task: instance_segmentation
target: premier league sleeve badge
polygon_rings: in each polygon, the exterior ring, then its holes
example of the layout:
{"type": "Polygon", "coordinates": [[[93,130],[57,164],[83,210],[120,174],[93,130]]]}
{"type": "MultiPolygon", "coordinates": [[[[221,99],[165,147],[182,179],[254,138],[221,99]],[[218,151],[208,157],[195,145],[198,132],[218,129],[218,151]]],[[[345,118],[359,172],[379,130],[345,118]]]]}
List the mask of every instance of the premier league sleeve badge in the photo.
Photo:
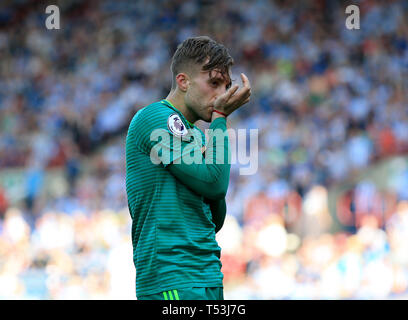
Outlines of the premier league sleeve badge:
{"type": "Polygon", "coordinates": [[[185,125],[178,114],[174,113],[170,115],[168,119],[168,127],[169,129],[174,135],[179,136],[183,136],[187,134],[189,132],[188,131],[185,125]]]}

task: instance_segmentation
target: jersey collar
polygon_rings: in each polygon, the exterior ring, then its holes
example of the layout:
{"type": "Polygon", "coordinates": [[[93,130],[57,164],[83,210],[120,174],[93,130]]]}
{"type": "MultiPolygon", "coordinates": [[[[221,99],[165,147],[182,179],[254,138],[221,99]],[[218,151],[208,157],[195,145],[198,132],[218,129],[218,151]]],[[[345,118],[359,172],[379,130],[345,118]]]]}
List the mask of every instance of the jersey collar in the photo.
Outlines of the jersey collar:
{"type": "Polygon", "coordinates": [[[185,121],[188,124],[190,128],[194,128],[195,126],[185,118],[183,114],[175,107],[174,106],[171,102],[166,99],[164,99],[160,101],[160,102],[166,105],[178,113],[185,121]]]}

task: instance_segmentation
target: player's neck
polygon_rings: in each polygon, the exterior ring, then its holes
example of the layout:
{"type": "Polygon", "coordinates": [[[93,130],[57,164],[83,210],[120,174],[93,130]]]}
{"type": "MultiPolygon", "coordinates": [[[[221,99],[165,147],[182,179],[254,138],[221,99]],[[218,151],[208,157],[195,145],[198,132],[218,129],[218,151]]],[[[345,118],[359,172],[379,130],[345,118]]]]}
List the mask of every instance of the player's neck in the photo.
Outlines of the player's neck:
{"type": "Polygon", "coordinates": [[[174,91],[171,91],[167,97],[166,98],[174,107],[180,111],[187,120],[191,123],[195,123],[197,120],[194,115],[187,107],[184,102],[184,98],[181,95],[174,91]]]}

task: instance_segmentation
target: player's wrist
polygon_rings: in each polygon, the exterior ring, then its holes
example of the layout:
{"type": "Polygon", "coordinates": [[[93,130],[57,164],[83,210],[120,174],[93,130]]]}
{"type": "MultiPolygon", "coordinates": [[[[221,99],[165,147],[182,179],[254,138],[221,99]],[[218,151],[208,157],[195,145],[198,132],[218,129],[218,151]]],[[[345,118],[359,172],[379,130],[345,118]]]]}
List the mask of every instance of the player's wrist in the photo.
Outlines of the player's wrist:
{"type": "Polygon", "coordinates": [[[220,111],[214,109],[212,113],[212,121],[218,118],[226,118],[227,116],[226,114],[220,111]]]}
{"type": "Polygon", "coordinates": [[[225,117],[227,117],[227,114],[221,111],[214,109],[213,108],[213,112],[214,112],[221,115],[225,117]]]}
{"type": "Polygon", "coordinates": [[[226,117],[218,113],[213,112],[212,115],[211,122],[215,120],[216,119],[217,119],[221,118],[226,119],[226,117]]]}

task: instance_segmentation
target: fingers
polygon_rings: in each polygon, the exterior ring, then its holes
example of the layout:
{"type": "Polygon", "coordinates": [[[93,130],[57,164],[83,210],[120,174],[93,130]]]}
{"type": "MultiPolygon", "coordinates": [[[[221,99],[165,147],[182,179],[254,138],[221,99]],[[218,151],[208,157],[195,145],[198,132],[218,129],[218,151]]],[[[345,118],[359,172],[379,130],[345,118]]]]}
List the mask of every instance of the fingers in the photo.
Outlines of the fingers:
{"type": "Polygon", "coordinates": [[[251,88],[250,83],[248,79],[245,74],[241,73],[242,86],[240,89],[238,85],[235,85],[228,89],[223,95],[218,97],[215,103],[214,107],[218,110],[222,111],[228,114],[232,113],[235,110],[244,104],[248,103],[250,99],[251,93],[251,88]]]}
{"type": "Polygon", "coordinates": [[[243,86],[249,89],[251,88],[250,85],[249,79],[247,77],[244,73],[241,73],[241,78],[243,86]]]}
{"type": "MultiPolygon", "coordinates": [[[[242,73],[240,74],[243,86],[240,90],[239,92],[243,92],[249,90],[250,92],[251,88],[250,83],[247,77],[244,73],[242,73]]],[[[229,99],[235,92],[236,92],[239,87],[238,85],[234,85],[234,86],[230,88],[227,92],[227,95],[229,99]]]]}
{"type": "Polygon", "coordinates": [[[233,87],[229,88],[228,92],[227,90],[226,96],[227,102],[233,94],[238,90],[238,85],[234,85],[233,87]]]}
{"type": "Polygon", "coordinates": [[[244,73],[241,73],[241,77],[242,81],[244,87],[248,89],[248,96],[252,95],[251,94],[251,88],[249,80],[244,73]]]}
{"type": "Polygon", "coordinates": [[[251,94],[251,90],[250,83],[248,79],[244,73],[241,73],[241,78],[243,86],[242,87],[235,95],[233,98],[237,101],[244,101],[249,98],[251,94]]]}

